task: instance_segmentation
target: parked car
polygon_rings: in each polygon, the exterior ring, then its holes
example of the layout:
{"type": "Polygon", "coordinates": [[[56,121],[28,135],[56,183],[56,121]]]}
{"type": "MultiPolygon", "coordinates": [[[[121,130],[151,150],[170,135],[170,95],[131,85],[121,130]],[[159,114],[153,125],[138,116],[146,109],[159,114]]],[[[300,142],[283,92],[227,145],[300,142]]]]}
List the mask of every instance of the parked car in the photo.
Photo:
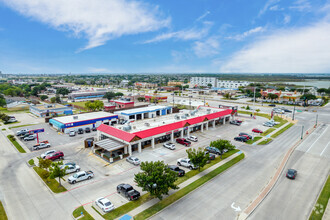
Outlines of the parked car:
{"type": "Polygon", "coordinates": [[[92,131],[97,131],[97,129],[98,128],[94,127],[93,126],[92,131]]]}
{"type": "Polygon", "coordinates": [[[265,122],[264,121],[263,126],[269,127],[273,127],[274,125],[274,124],[269,122],[265,122]]]}
{"type": "Polygon", "coordinates": [[[185,138],[179,138],[175,140],[177,141],[176,142],[180,144],[185,145],[187,147],[189,147],[191,144],[191,142],[186,140],[185,138]]]}
{"type": "Polygon", "coordinates": [[[259,129],[255,128],[251,130],[253,131],[251,132],[258,133],[262,133],[264,132],[259,129]]]}
{"type": "Polygon", "coordinates": [[[60,168],[62,169],[67,168],[66,170],[66,174],[72,173],[75,172],[79,172],[80,170],[80,166],[75,164],[76,163],[65,163],[67,164],[63,164],[60,168]]]}
{"type": "Polygon", "coordinates": [[[185,171],[179,168],[178,166],[174,165],[168,165],[168,168],[173,171],[177,173],[179,177],[181,177],[185,175],[185,171]]]}
{"type": "Polygon", "coordinates": [[[58,151],[54,153],[46,156],[46,159],[49,159],[53,161],[57,159],[63,159],[64,157],[64,153],[62,151],[58,151]]]}
{"type": "Polygon", "coordinates": [[[209,156],[209,160],[214,160],[216,156],[214,155],[216,154],[210,153],[207,151],[206,150],[205,155],[208,154],[209,156]]]}
{"type": "Polygon", "coordinates": [[[18,136],[25,134],[29,132],[29,129],[22,129],[16,132],[17,137],[18,136]]]}
{"type": "Polygon", "coordinates": [[[232,120],[234,121],[230,121],[230,125],[231,124],[239,126],[241,125],[241,122],[236,121],[238,120],[232,120]]]}
{"type": "Polygon", "coordinates": [[[47,141],[42,141],[44,142],[40,142],[40,143],[33,146],[33,150],[37,150],[45,148],[47,148],[51,147],[50,143],[47,141]]]}
{"type": "Polygon", "coordinates": [[[115,209],[115,206],[106,198],[100,197],[102,198],[99,198],[95,200],[95,204],[100,208],[101,208],[103,212],[109,212],[115,209]]]}
{"type": "Polygon", "coordinates": [[[78,130],[78,134],[83,134],[84,132],[83,128],[79,128],[78,130]]]}
{"type": "Polygon", "coordinates": [[[12,116],[10,116],[9,120],[6,122],[9,123],[17,122],[16,118],[12,116]]]}
{"type": "Polygon", "coordinates": [[[40,155],[42,156],[39,156],[43,159],[45,159],[47,156],[52,154],[56,152],[56,150],[49,150],[44,153],[40,155]]]}
{"type": "Polygon", "coordinates": [[[120,184],[117,186],[117,190],[118,194],[120,194],[127,198],[128,200],[133,201],[131,200],[136,200],[140,197],[140,193],[131,186],[132,185],[126,184],[120,184]]]}
{"type": "Polygon", "coordinates": [[[132,164],[138,166],[136,165],[140,165],[140,160],[138,158],[131,156],[130,156],[126,158],[126,161],[132,164]]]}
{"type": "Polygon", "coordinates": [[[197,167],[193,165],[191,161],[189,160],[191,159],[185,158],[181,158],[177,160],[177,165],[180,166],[186,167],[192,170],[192,169],[196,169],[197,167]]]}
{"type": "Polygon", "coordinates": [[[26,133],[24,134],[22,134],[19,136],[21,140],[24,140],[24,138],[30,136],[32,134],[26,133]]]}
{"type": "Polygon", "coordinates": [[[88,127],[86,127],[85,130],[86,133],[90,133],[91,131],[92,130],[88,127]]]}
{"type": "Polygon", "coordinates": [[[208,147],[205,148],[206,151],[214,154],[221,155],[221,153],[219,149],[217,148],[208,146],[208,147]]]}
{"type": "Polygon", "coordinates": [[[283,108],[284,107],[280,108],[285,112],[291,113],[293,111],[283,108]]]}
{"type": "Polygon", "coordinates": [[[297,171],[293,169],[288,169],[287,174],[286,172],[286,177],[290,179],[295,179],[297,175],[297,171]]]}
{"type": "Polygon", "coordinates": [[[169,142],[168,143],[164,143],[163,146],[166,148],[173,150],[175,150],[175,145],[173,143],[169,142]]]}
{"type": "Polygon", "coordinates": [[[76,131],[74,130],[70,130],[69,135],[71,137],[75,136],[76,135],[76,131]]]}
{"type": "Polygon", "coordinates": [[[71,184],[74,184],[81,181],[88,180],[89,180],[94,177],[94,175],[92,171],[81,171],[73,175],[68,178],[68,182],[71,184]]]}
{"type": "Polygon", "coordinates": [[[240,134],[239,132],[239,136],[246,136],[250,139],[252,139],[252,136],[246,133],[241,132],[240,134]]]}
{"type": "Polygon", "coordinates": [[[237,141],[243,142],[247,142],[248,140],[246,137],[242,136],[237,136],[239,137],[235,137],[234,140],[237,141]]]}
{"type": "Polygon", "coordinates": [[[196,142],[198,141],[198,138],[195,136],[190,136],[186,138],[188,139],[188,140],[196,142]]]}
{"type": "Polygon", "coordinates": [[[274,104],[269,104],[268,106],[273,107],[277,106],[274,104]]]}
{"type": "Polygon", "coordinates": [[[36,136],[37,135],[32,134],[34,135],[30,135],[28,136],[23,139],[24,141],[28,141],[35,140],[36,136]]]}

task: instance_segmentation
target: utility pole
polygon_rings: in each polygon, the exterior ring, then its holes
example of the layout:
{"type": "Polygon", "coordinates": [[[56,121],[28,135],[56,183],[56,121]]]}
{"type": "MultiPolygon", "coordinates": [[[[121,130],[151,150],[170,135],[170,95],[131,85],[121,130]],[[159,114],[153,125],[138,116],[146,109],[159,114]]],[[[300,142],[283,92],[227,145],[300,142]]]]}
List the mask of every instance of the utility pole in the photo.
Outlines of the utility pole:
{"type": "Polygon", "coordinates": [[[295,107],[294,105],[293,113],[292,120],[294,120],[295,112],[295,107]]]}
{"type": "Polygon", "coordinates": [[[304,126],[302,126],[301,139],[303,139],[303,134],[304,126]]]}
{"type": "Polygon", "coordinates": [[[173,96],[173,109],[174,107],[174,90],[172,94],[173,96]]]}
{"type": "Polygon", "coordinates": [[[316,121],[315,125],[317,126],[318,117],[318,113],[316,116],[316,121]]]}

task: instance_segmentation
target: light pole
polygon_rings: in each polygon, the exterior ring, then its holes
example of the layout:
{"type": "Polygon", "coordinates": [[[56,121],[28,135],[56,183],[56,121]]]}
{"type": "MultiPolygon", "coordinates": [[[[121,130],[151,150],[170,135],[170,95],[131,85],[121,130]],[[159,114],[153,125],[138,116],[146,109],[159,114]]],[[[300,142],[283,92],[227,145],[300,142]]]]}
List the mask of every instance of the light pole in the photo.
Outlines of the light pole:
{"type": "Polygon", "coordinates": [[[173,97],[173,109],[174,107],[174,92],[172,93],[173,97]]]}
{"type": "Polygon", "coordinates": [[[317,126],[318,117],[318,113],[316,116],[316,121],[315,125],[317,126]]]}
{"type": "Polygon", "coordinates": [[[295,104],[294,106],[293,113],[292,120],[294,120],[295,112],[295,104]]]}
{"type": "Polygon", "coordinates": [[[190,108],[191,111],[191,100],[192,96],[190,94],[189,98],[189,102],[190,108]]]}
{"type": "Polygon", "coordinates": [[[301,139],[303,139],[303,132],[304,126],[302,126],[301,139]]]}

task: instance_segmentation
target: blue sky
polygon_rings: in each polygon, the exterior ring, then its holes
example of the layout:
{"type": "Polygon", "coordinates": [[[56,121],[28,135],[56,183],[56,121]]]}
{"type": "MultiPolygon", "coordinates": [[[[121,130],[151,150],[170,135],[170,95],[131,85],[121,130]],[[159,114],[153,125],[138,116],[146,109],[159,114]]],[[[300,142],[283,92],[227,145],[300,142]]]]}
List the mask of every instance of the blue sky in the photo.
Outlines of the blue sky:
{"type": "Polygon", "coordinates": [[[161,0],[154,1],[138,0],[52,0],[0,0],[0,70],[5,73],[176,73],[303,73],[330,73],[330,1],[324,0],[270,0],[266,1],[256,0],[161,0]]]}

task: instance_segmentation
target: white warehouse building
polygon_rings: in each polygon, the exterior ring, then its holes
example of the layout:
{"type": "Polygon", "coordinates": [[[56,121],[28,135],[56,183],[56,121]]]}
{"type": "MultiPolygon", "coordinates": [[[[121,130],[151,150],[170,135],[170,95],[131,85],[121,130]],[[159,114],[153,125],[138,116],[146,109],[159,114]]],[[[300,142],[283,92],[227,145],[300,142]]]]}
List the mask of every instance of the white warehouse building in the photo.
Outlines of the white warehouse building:
{"type": "Polygon", "coordinates": [[[210,83],[212,86],[212,87],[216,87],[217,85],[217,79],[214,77],[191,77],[190,84],[193,86],[191,87],[199,86],[203,86],[207,87],[210,83]]]}
{"type": "Polygon", "coordinates": [[[241,86],[247,86],[252,82],[242,81],[230,81],[218,80],[217,83],[217,87],[220,88],[222,88],[237,89],[241,86]]]}

